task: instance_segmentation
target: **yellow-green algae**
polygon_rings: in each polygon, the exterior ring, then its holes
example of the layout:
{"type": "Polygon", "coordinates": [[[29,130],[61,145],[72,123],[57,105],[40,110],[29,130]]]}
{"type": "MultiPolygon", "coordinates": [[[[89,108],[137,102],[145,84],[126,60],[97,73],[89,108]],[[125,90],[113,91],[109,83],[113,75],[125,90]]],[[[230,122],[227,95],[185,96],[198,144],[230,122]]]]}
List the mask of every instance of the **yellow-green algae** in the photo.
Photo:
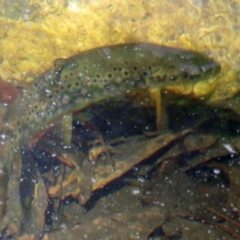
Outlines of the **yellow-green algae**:
{"type": "Polygon", "coordinates": [[[16,7],[16,13],[21,12],[16,19],[9,19],[13,16],[6,9],[11,8],[11,2],[2,6],[0,22],[0,61],[0,75],[3,80],[31,81],[37,75],[43,72],[50,67],[55,59],[68,57],[84,50],[106,45],[129,42],[148,42],[202,52],[215,59],[222,67],[221,73],[217,79],[202,86],[196,86],[194,92],[195,98],[202,98],[207,88],[215,89],[209,101],[214,102],[234,96],[240,89],[239,75],[240,55],[239,33],[240,19],[239,15],[240,9],[240,1],[229,0],[226,4],[225,0],[170,0],[155,1],[125,0],[104,0],[98,1],[94,0],[72,1],[39,1],[30,0],[24,5],[32,10],[26,17],[26,9],[16,7]]]}

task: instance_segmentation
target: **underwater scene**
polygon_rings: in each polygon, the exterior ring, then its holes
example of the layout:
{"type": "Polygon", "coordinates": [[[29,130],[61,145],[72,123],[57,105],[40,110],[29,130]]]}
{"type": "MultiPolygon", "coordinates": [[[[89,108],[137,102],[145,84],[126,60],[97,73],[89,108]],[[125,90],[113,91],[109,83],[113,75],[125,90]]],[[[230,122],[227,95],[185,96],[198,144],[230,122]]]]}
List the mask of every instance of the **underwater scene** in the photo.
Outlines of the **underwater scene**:
{"type": "Polygon", "coordinates": [[[217,240],[240,239],[240,42],[240,1],[190,0],[135,1],[131,0],[1,0],[0,5],[0,204],[0,240],[108,239],[117,240],[125,239],[156,240],[217,240]]]}

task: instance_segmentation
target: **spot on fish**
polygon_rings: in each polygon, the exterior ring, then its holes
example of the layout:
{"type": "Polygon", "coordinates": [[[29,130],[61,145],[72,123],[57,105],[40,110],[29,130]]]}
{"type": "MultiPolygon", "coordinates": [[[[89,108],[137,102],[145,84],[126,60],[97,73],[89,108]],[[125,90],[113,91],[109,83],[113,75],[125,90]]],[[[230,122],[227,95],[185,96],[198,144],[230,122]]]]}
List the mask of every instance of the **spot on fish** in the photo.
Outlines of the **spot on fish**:
{"type": "Polygon", "coordinates": [[[82,88],[81,91],[80,91],[82,96],[85,96],[87,93],[87,89],[86,88],[82,88]]]}
{"type": "Polygon", "coordinates": [[[113,92],[116,90],[116,87],[113,85],[111,85],[109,89],[112,93],[113,92]]]}
{"type": "Polygon", "coordinates": [[[123,78],[119,77],[117,77],[116,80],[116,82],[120,84],[122,82],[123,78]]]}
{"type": "Polygon", "coordinates": [[[138,70],[137,66],[134,66],[133,69],[135,71],[137,71],[138,70]]]}
{"type": "Polygon", "coordinates": [[[62,104],[68,104],[70,100],[70,99],[68,95],[64,95],[62,99],[62,104]]]}
{"type": "Polygon", "coordinates": [[[139,75],[134,75],[134,79],[137,81],[139,81],[141,79],[139,75]]]}
{"type": "Polygon", "coordinates": [[[104,87],[104,84],[101,82],[99,82],[97,86],[101,89],[105,88],[104,87]]]}
{"type": "Polygon", "coordinates": [[[143,76],[147,76],[148,74],[148,72],[144,71],[143,74],[143,76]]]}

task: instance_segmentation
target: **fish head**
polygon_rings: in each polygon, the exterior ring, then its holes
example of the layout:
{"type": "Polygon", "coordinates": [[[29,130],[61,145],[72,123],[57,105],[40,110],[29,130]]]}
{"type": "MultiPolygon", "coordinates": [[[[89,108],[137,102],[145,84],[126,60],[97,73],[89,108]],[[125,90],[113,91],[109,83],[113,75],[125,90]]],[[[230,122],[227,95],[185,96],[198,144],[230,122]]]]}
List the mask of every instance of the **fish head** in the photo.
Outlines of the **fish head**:
{"type": "Polygon", "coordinates": [[[159,88],[164,89],[184,95],[195,95],[194,90],[195,86],[207,84],[208,87],[204,87],[204,95],[208,95],[214,91],[216,84],[212,84],[209,88],[209,81],[216,80],[216,76],[221,70],[220,64],[202,54],[195,52],[189,51],[185,51],[181,52],[179,49],[179,52],[172,54],[174,55],[169,54],[169,56],[164,58],[164,61],[158,66],[153,69],[152,73],[148,76],[146,84],[149,89],[154,88],[159,88]]]}

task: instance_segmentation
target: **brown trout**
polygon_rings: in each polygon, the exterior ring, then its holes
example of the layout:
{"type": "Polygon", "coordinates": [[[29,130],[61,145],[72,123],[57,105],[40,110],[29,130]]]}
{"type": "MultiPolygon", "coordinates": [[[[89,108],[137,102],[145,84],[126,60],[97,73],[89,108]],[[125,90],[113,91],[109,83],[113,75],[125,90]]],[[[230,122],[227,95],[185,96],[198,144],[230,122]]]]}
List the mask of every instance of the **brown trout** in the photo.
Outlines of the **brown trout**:
{"type": "Polygon", "coordinates": [[[2,219],[6,208],[7,190],[9,177],[11,173],[13,159],[17,157],[23,145],[33,140],[40,133],[46,131],[65,115],[81,110],[92,104],[120,96],[124,96],[132,92],[155,89],[161,89],[167,86],[182,84],[190,81],[195,82],[206,80],[215,76],[220,70],[220,65],[202,54],[195,52],[172,48],[146,43],[135,43],[133,44],[127,44],[103,47],[83,52],[68,59],[58,60],[55,62],[54,67],[47,71],[25,87],[19,90],[19,94],[15,98],[8,106],[0,128],[0,200],[2,203],[0,210],[2,219]]]}

